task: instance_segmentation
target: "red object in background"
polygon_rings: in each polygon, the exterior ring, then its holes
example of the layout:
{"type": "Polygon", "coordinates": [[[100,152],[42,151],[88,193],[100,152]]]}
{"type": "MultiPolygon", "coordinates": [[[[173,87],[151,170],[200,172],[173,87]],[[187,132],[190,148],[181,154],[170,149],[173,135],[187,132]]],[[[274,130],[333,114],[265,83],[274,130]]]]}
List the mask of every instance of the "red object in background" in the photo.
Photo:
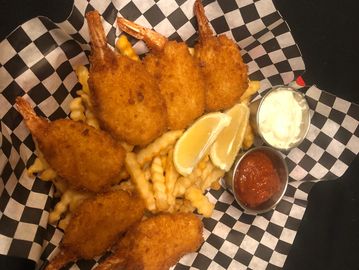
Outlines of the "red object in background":
{"type": "Polygon", "coordinates": [[[304,87],[306,84],[304,80],[300,75],[296,80],[296,82],[299,86],[304,87]]]}

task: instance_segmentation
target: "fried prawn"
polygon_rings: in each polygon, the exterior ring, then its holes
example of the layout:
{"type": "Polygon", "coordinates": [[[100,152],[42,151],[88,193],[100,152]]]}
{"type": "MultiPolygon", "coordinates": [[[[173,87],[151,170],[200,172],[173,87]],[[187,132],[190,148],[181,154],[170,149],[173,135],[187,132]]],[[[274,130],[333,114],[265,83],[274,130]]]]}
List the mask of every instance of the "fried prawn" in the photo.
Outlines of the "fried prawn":
{"type": "Polygon", "coordinates": [[[161,95],[157,84],[155,80],[146,70],[141,62],[133,60],[128,57],[111,50],[106,43],[106,39],[100,16],[97,11],[93,11],[86,14],[86,18],[88,23],[91,39],[91,49],[89,83],[94,112],[99,121],[102,128],[111,133],[116,139],[123,140],[132,145],[146,145],[162,134],[167,128],[167,113],[164,100],[161,95]]]}
{"type": "Polygon", "coordinates": [[[204,113],[205,103],[205,85],[202,74],[195,60],[190,54],[187,46],[184,42],[170,41],[160,34],[152,30],[139,25],[123,18],[118,18],[118,25],[120,29],[137,38],[144,40],[151,50],[144,59],[144,63],[148,72],[155,77],[165,102],[168,114],[168,124],[170,129],[174,130],[186,128],[196,119],[204,113]]]}
{"type": "Polygon", "coordinates": [[[109,257],[96,268],[98,270],[120,269],[132,270],[137,269],[149,270],[147,269],[166,270],[173,265],[183,256],[188,253],[197,251],[203,241],[202,231],[203,227],[202,223],[198,217],[191,213],[179,213],[177,214],[162,214],[147,219],[130,229],[123,239],[121,239],[114,254],[109,257]]]}
{"type": "Polygon", "coordinates": [[[136,195],[131,195],[125,191],[121,190],[117,190],[95,195],[87,199],[76,208],[66,229],[62,243],[60,252],[49,265],[47,270],[59,269],[70,261],[74,261],[80,258],[89,259],[102,254],[112,246],[120,236],[130,228],[133,224],[141,219],[144,213],[145,208],[144,203],[140,197],[136,195]]]}
{"type": "Polygon", "coordinates": [[[248,87],[247,67],[243,62],[241,54],[238,46],[235,42],[224,35],[214,36],[209,24],[208,20],[205,15],[204,8],[200,0],[196,0],[194,7],[194,11],[197,18],[199,29],[199,34],[200,38],[198,43],[195,47],[194,54],[202,71],[206,84],[206,111],[217,111],[227,109],[239,102],[241,96],[248,87]]]}
{"type": "Polygon", "coordinates": [[[119,177],[125,156],[125,152],[121,145],[111,138],[107,133],[80,122],[76,122],[68,119],[62,119],[51,122],[36,115],[29,103],[19,96],[16,100],[16,105],[18,110],[24,118],[26,124],[37,143],[38,147],[51,167],[56,171],[59,176],[63,178],[76,188],[83,188],[94,192],[98,192],[112,185],[119,177]]]}

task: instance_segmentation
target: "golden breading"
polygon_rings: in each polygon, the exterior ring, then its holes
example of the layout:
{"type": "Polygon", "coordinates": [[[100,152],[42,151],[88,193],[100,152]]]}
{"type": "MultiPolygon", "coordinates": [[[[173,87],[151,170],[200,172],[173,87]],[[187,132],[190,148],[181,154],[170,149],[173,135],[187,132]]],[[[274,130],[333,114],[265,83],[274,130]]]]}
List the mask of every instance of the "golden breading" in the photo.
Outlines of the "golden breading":
{"type": "Polygon", "coordinates": [[[106,193],[98,194],[94,197],[89,198],[85,200],[79,205],[71,216],[70,222],[67,226],[59,253],[55,257],[46,268],[48,270],[56,270],[60,269],[68,263],[81,258],[86,259],[91,259],[96,256],[101,255],[111,247],[123,233],[127,231],[132,225],[140,220],[143,216],[145,207],[143,201],[136,195],[131,196],[126,191],[120,190],[115,190],[106,193]]]}
{"type": "Polygon", "coordinates": [[[191,213],[179,213],[177,214],[162,214],[147,219],[143,221],[136,226],[131,228],[125,236],[119,243],[114,254],[108,258],[95,269],[100,270],[115,269],[119,266],[126,270],[145,269],[167,270],[179,260],[183,256],[188,253],[197,251],[203,241],[203,227],[202,223],[198,217],[191,213]]]}
{"type": "Polygon", "coordinates": [[[227,109],[238,103],[241,96],[244,92],[248,85],[247,74],[247,67],[243,62],[240,52],[236,44],[231,40],[225,36],[207,38],[199,43],[195,47],[195,54],[204,76],[206,84],[206,111],[215,111],[227,109]]]}
{"type": "Polygon", "coordinates": [[[206,85],[206,111],[217,111],[227,109],[239,102],[241,96],[248,87],[247,67],[243,62],[238,45],[234,41],[223,35],[217,37],[213,35],[209,25],[208,20],[205,16],[203,7],[200,0],[196,0],[194,10],[198,21],[200,38],[199,42],[195,47],[195,54],[194,56],[197,60],[203,74],[206,85]]]}
{"type": "Polygon", "coordinates": [[[163,35],[121,17],[117,19],[118,26],[121,30],[139,39],[143,39],[152,51],[145,58],[144,63],[148,72],[155,77],[160,89],[161,93],[165,100],[168,116],[168,122],[169,128],[173,130],[186,128],[197,118],[204,113],[205,103],[205,86],[201,72],[195,60],[191,55],[185,42],[168,41],[163,35]]]}
{"type": "Polygon", "coordinates": [[[90,69],[89,82],[94,112],[96,117],[99,121],[101,127],[111,133],[116,139],[123,140],[132,145],[145,145],[161,135],[167,128],[167,114],[164,100],[161,95],[157,84],[154,79],[146,70],[141,62],[133,60],[111,50],[106,43],[106,39],[99,14],[94,11],[87,13],[86,17],[90,32],[92,47],[90,61],[91,65],[90,69]]]}
{"type": "Polygon", "coordinates": [[[187,128],[196,119],[204,113],[205,103],[205,94],[204,81],[201,72],[193,58],[189,53],[187,45],[183,42],[179,43],[175,41],[167,41],[162,50],[158,52],[153,52],[154,55],[150,55],[145,58],[144,62],[149,72],[155,75],[160,88],[161,93],[165,99],[168,116],[168,122],[169,128],[173,130],[187,128]],[[154,56],[157,60],[154,60],[154,56]]]}
{"type": "Polygon", "coordinates": [[[143,201],[137,196],[131,196],[126,192],[121,190],[117,190],[97,195],[96,197],[85,200],[74,212],[67,228],[62,242],[63,248],[78,255],[78,258],[90,259],[101,254],[109,248],[118,238],[123,232],[127,231],[130,226],[141,219],[144,213],[145,206],[143,201]]]}
{"type": "Polygon", "coordinates": [[[61,177],[65,179],[75,188],[84,188],[94,192],[98,192],[108,187],[119,177],[125,157],[125,152],[123,148],[106,133],[80,122],[76,122],[68,119],[62,119],[51,122],[37,116],[29,104],[24,99],[19,97],[16,101],[17,108],[24,118],[27,126],[32,134],[38,145],[39,149],[50,166],[61,177]]]}

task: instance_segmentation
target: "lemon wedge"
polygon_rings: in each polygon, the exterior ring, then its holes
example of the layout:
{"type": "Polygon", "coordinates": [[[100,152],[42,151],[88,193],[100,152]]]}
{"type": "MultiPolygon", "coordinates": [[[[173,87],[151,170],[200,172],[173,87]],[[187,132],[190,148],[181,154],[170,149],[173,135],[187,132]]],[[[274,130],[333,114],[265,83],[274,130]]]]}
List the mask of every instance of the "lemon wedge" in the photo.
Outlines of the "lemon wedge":
{"type": "Polygon", "coordinates": [[[225,114],[231,117],[231,121],[229,125],[221,131],[216,140],[213,144],[210,150],[210,157],[214,165],[225,171],[229,171],[233,163],[238,152],[242,145],[244,137],[250,114],[248,106],[242,103],[232,106],[232,108],[225,112],[225,114]]]}
{"type": "Polygon", "coordinates": [[[228,115],[220,112],[213,112],[205,115],[201,117],[186,130],[178,140],[175,146],[173,156],[173,160],[175,167],[180,174],[186,176],[190,174],[198,163],[208,152],[210,147],[216,139],[219,134],[224,128],[230,124],[232,118],[228,115]]]}

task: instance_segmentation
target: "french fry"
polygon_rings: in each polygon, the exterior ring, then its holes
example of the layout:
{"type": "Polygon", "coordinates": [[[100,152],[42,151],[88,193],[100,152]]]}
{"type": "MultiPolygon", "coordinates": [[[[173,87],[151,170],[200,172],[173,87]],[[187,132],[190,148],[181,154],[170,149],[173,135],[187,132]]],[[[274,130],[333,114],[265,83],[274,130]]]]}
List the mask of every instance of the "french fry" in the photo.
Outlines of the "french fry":
{"type": "Polygon", "coordinates": [[[70,222],[72,215],[72,213],[68,212],[64,218],[59,221],[58,226],[58,227],[64,231],[65,231],[67,227],[70,222]]]}
{"type": "Polygon", "coordinates": [[[123,167],[120,172],[119,178],[118,181],[119,179],[118,183],[119,182],[125,179],[128,179],[130,176],[128,172],[125,167],[123,167]]]}
{"type": "Polygon", "coordinates": [[[191,201],[190,201],[186,199],[184,199],[182,204],[179,210],[181,212],[187,213],[191,213],[195,211],[195,207],[192,205],[191,201]]]}
{"type": "Polygon", "coordinates": [[[66,190],[61,197],[60,201],[55,205],[54,209],[49,215],[49,223],[55,224],[53,223],[57,222],[60,219],[62,214],[63,214],[67,211],[72,199],[74,191],[69,189],[70,190],[66,190]]]}
{"type": "Polygon", "coordinates": [[[182,176],[178,178],[174,187],[173,196],[175,197],[179,197],[183,196],[188,188],[192,185],[192,181],[191,179],[187,177],[182,176]]]}
{"type": "Polygon", "coordinates": [[[249,81],[248,86],[248,87],[245,91],[240,98],[240,102],[242,102],[247,99],[250,99],[251,96],[259,90],[260,86],[260,82],[258,81],[249,81]]]}
{"type": "Polygon", "coordinates": [[[199,165],[197,165],[200,170],[204,170],[207,166],[209,162],[209,156],[207,155],[197,164],[199,165]]]}
{"type": "Polygon", "coordinates": [[[125,167],[126,166],[122,167],[118,177],[112,182],[113,185],[117,185],[125,180],[128,180],[130,177],[130,175],[126,169],[125,167]]]}
{"type": "Polygon", "coordinates": [[[177,130],[173,131],[170,131],[164,134],[146,147],[146,148],[140,150],[137,155],[137,161],[141,167],[146,163],[151,161],[154,157],[167,148],[175,143],[178,138],[182,135],[183,131],[184,130],[177,130]]]}
{"type": "Polygon", "coordinates": [[[44,158],[41,152],[39,151],[38,150],[39,155],[35,160],[33,164],[27,169],[27,173],[29,176],[33,176],[34,174],[38,174],[38,176],[41,180],[45,181],[49,181],[54,179],[57,175],[57,173],[52,169],[50,167],[44,158]]]}
{"type": "Polygon", "coordinates": [[[70,198],[69,207],[69,211],[72,212],[80,205],[83,201],[91,196],[91,193],[83,191],[74,191],[69,194],[70,198]]]}
{"type": "Polygon", "coordinates": [[[80,91],[77,92],[77,93],[80,97],[83,105],[90,110],[92,110],[92,103],[90,99],[90,94],[80,90],[80,91]]]}
{"type": "Polygon", "coordinates": [[[127,35],[121,35],[117,41],[116,43],[116,47],[122,55],[124,55],[136,61],[140,61],[139,57],[138,56],[133,48],[131,44],[128,40],[126,36],[127,35]]]}
{"type": "Polygon", "coordinates": [[[71,101],[69,106],[71,111],[75,111],[78,110],[84,112],[85,110],[85,108],[82,103],[82,99],[81,97],[77,97],[75,98],[71,101]]]}
{"type": "Polygon", "coordinates": [[[42,162],[40,158],[36,158],[34,162],[27,170],[27,172],[28,176],[32,176],[37,173],[44,171],[46,168],[45,164],[42,162]]]}
{"type": "Polygon", "coordinates": [[[77,67],[75,71],[79,81],[83,88],[82,88],[85,93],[89,93],[89,88],[88,84],[89,72],[87,68],[85,66],[81,65],[77,67]]]}
{"type": "Polygon", "coordinates": [[[174,193],[173,193],[175,197],[182,196],[183,196],[188,188],[193,185],[199,185],[201,181],[201,176],[202,172],[198,165],[192,172],[191,174],[185,177],[183,176],[179,177],[174,188],[174,193]]]}
{"type": "Polygon", "coordinates": [[[170,207],[174,206],[175,202],[174,189],[178,176],[179,175],[174,166],[173,161],[173,148],[169,151],[165,169],[165,179],[167,195],[167,201],[170,207]]]}
{"type": "Polygon", "coordinates": [[[125,142],[121,141],[120,143],[123,148],[124,148],[126,152],[132,152],[134,147],[134,145],[131,145],[125,142]]]}
{"type": "Polygon", "coordinates": [[[249,149],[253,144],[254,142],[254,135],[253,130],[249,122],[248,122],[245,133],[242,145],[242,148],[245,150],[249,149]]]}
{"type": "Polygon", "coordinates": [[[218,190],[222,187],[221,186],[219,179],[218,181],[216,181],[212,183],[210,188],[214,190],[218,190]]]}
{"type": "Polygon", "coordinates": [[[167,159],[167,153],[164,155],[160,155],[160,157],[162,168],[165,168],[166,167],[167,159]]]}
{"type": "Polygon", "coordinates": [[[174,207],[174,212],[183,212],[185,213],[194,212],[195,208],[191,203],[189,200],[180,198],[182,199],[176,199],[174,207]]]}
{"type": "Polygon", "coordinates": [[[194,56],[195,53],[194,48],[190,47],[188,47],[188,50],[191,56],[194,56]]]}
{"type": "Polygon", "coordinates": [[[71,111],[70,116],[71,119],[75,121],[80,121],[82,122],[86,120],[86,118],[83,112],[79,110],[74,110],[76,111],[71,111]]]}
{"type": "Polygon", "coordinates": [[[137,161],[136,156],[134,153],[131,152],[126,154],[125,163],[126,168],[130,175],[132,180],[136,187],[136,188],[141,196],[144,200],[146,205],[146,208],[150,211],[155,211],[156,209],[156,205],[153,193],[153,191],[152,187],[149,182],[145,177],[140,167],[140,165],[137,161]]]}
{"type": "Polygon", "coordinates": [[[167,209],[168,208],[167,199],[167,195],[166,190],[164,173],[162,165],[161,158],[156,156],[153,160],[151,167],[151,174],[155,199],[158,212],[159,211],[163,211],[167,209]]]}
{"type": "MultiPolygon", "coordinates": [[[[58,227],[64,230],[65,231],[71,219],[72,215],[72,214],[79,205],[87,198],[91,196],[91,193],[72,190],[67,190],[64,194],[66,197],[66,201],[63,203],[68,203],[66,208],[68,210],[64,218],[60,219],[58,225],[58,227]]],[[[51,214],[50,212],[49,221],[51,224],[50,217],[52,213],[51,214]]],[[[61,210],[63,210],[63,206],[60,206],[61,210]]],[[[55,215],[51,218],[57,217],[55,215]]],[[[61,218],[62,213],[59,217],[61,218]]],[[[62,200],[64,196],[60,199],[62,200]]]]}
{"type": "Polygon", "coordinates": [[[77,104],[77,101],[79,98],[81,103],[81,97],[78,97],[76,98],[70,102],[70,118],[75,121],[86,121],[85,110],[84,106],[80,103],[81,104],[77,104]]]}
{"type": "Polygon", "coordinates": [[[44,170],[38,175],[40,176],[38,176],[41,180],[45,181],[49,181],[53,179],[57,176],[57,174],[53,169],[49,168],[48,168],[44,170]]]}
{"type": "Polygon", "coordinates": [[[198,213],[203,215],[205,217],[210,217],[212,214],[214,207],[214,206],[202,192],[198,187],[192,186],[186,190],[185,194],[185,198],[191,202],[192,206],[193,206],[197,209],[198,213]]]}
{"type": "Polygon", "coordinates": [[[100,128],[98,120],[96,119],[94,115],[90,110],[89,108],[88,108],[85,113],[86,120],[85,121],[87,124],[97,129],[99,129],[100,128]]]}
{"type": "Polygon", "coordinates": [[[203,182],[208,176],[212,171],[214,168],[214,166],[212,162],[211,161],[207,161],[205,164],[205,166],[202,170],[201,177],[201,182],[203,182]]]}
{"type": "Polygon", "coordinates": [[[183,200],[185,200],[181,198],[177,198],[176,200],[175,198],[175,203],[173,208],[170,210],[173,210],[169,212],[171,213],[176,212],[180,212],[180,210],[183,204],[183,200]]]}
{"type": "Polygon", "coordinates": [[[202,182],[200,187],[202,192],[203,192],[210,187],[213,183],[218,182],[219,179],[224,176],[225,171],[218,168],[215,168],[206,178],[205,177],[203,182],[202,182]]]}
{"type": "Polygon", "coordinates": [[[187,176],[191,181],[192,185],[193,184],[199,185],[201,181],[201,178],[202,170],[197,166],[192,172],[191,174],[187,176]]]}
{"type": "Polygon", "coordinates": [[[88,84],[89,73],[87,68],[84,66],[78,66],[76,69],[76,73],[79,81],[82,86],[82,90],[76,92],[79,97],[74,98],[70,103],[70,118],[75,121],[79,121],[84,122],[93,127],[99,130],[99,123],[95,117],[93,113],[93,108],[92,103],[90,97],[90,90],[88,84]]]}

